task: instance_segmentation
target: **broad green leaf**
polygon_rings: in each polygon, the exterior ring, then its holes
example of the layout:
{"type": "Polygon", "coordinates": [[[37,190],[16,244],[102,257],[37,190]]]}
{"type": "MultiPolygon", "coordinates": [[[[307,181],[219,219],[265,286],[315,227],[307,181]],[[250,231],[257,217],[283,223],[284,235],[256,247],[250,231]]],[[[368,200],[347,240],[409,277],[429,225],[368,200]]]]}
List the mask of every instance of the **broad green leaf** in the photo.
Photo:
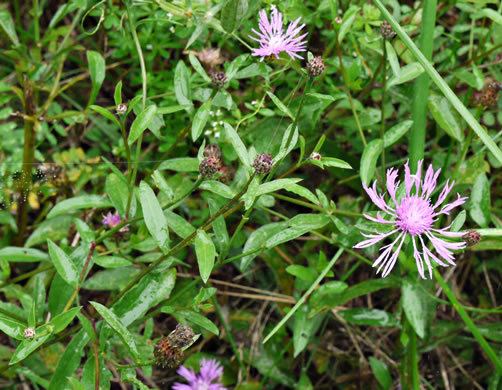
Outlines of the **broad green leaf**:
{"type": "Polygon", "coordinates": [[[161,163],[158,170],[172,170],[180,172],[197,172],[199,169],[199,160],[196,158],[185,157],[176,158],[167,160],[161,163]]]}
{"type": "Polygon", "coordinates": [[[490,209],[491,205],[490,184],[485,174],[486,173],[480,173],[477,177],[473,186],[471,196],[470,215],[473,220],[480,226],[485,228],[489,225],[491,217],[490,209]]]}
{"type": "Polygon", "coordinates": [[[156,113],[156,114],[161,115],[169,114],[172,113],[188,109],[192,107],[192,105],[190,104],[186,104],[184,105],[178,105],[163,107],[158,107],[156,113]]]}
{"type": "Polygon", "coordinates": [[[182,238],[185,239],[195,232],[196,229],[188,222],[182,217],[169,210],[165,210],[164,213],[166,220],[168,226],[178,235],[182,238]]]}
{"type": "Polygon", "coordinates": [[[135,360],[139,360],[140,356],[135,343],[133,335],[129,332],[124,324],[120,320],[111,310],[100,304],[96,302],[91,301],[90,303],[103,318],[106,322],[118,335],[122,341],[124,345],[131,353],[135,360]]]}
{"type": "Polygon", "coordinates": [[[228,33],[232,33],[239,25],[242,18],[247,11],[248,7],[248,0],[228,0],[222,10],[220,18],[220,22],[224,30],[228,33]]]}
{"type": "Polygon", "coordinates": [[[321,161],[325,166],[337,168],[346,169],[352,169],[351,165],[344,161],[340,159],[329,157],[322,157],[321,161]]]}
{"type": "Polygon", "coordinates": [[[457,113],[446,98],[440,95],[435,94],[431,94],[428,99],[428,107],[434,119],[441,128],[451,137],[458,141],[463,142],[464,136],[463,128],[457,113]]]}
{"type": "Polygon", "coordinates": [[[387,40],[385,40],[385,44],[387,53],[387,58],[388,60],[393,73],[396,78],[399,79],[400,75],[400,69],[399,60],[394,49],[394,48],[391,43],[387,40]]]}
{"type": "Polygon", "coordinates": [[[89,108],[90,109],[98,113],[104,117],[110,120],[115,123],[118,127],[120,127],[120,123],[116,117],[110,112],[106,109],[100,106],[96,105],[90,105],[89,108]]]}
{"type": "Polygon", "coordinates": [[[411,127],[414,121],[410,120],[406,120],[401,122],[400,122],[388,130],[384,133],[383,142],[385,148],[389,147],[396,143],[399,139],[405,135],[411,127]]]}
{"type": "Polygon", "coordinates": [[[107,208],[111,207],[110,201],[104,197],[99,195],[82,195],[72,198],[66,199],[56,204],[47,215],[47,219],[53,218],[57,216],[81,209],[102,208],[107,208]]]}
{"type": "Polygon", "coordinates": [[[299,134],[298,126],[295,126],[295,129],[288,145],[289,138],[292,130],[292,124],[287,127],[287,128],[283,136],[280,147],[279,152],[275,158],[276,162],[280,160],[289,154],[294,148],[298,142],[299,134]]]}
{"type": "Polygon", "coordinates": [[[87,279],[85,281],[82,286],[83,289],[99,291],[106,290],[119,290],[127,285],[129,281],[140,272],[140,268],[132,267],[124,267],[112,269],[108,269],[97,272],[87,279]]]}
{"type": "MultiPolygon", "coordinates": [[[[301,225],[299,226],[294,226],[286,229],[278,233],[268,240],[267,239],[266,246],[267,248],[271,248],[281,244],[288,241],[295,239],[307,233],[312,231],[314,229],[322,227],[322,226],[315,227],[312,225],[301,225]]],[[[329,220],[327,217],[326,225],[329,220]]]]}
{"type": "Polygon", "coordinates": [[[197,58],[193,53],[189,53],[189,60],[191,64],[196,71],[204,80],[205,81],[209,83],[211,82],[211,78],[209,77],[197,58]]]}
{"type": "Polygon", "coordinates": [[[169,246],[169,231],[166,220],[159,202],[153,191],[146,182],[142,181],[139,188],[139,197],[143,212],[145,223],[150,233],[158,245],[163,250],[167,250],[169,246]]]}
{"type": "Polygon", "coordinates": [[[363,308],[353,308],[355,309],[350,309],[339,311],[338,314],[347,321],[354,324],[361,325],[375,326],[388,327],[395,327],[399,328],[400,324],[398,320],[391,314],[385,311],[377,309],[363,308]]]}
{"type": "Polygon", "coordinates": [[[104,268],[116,268],[131,265],[131,261],[129,261],[119,256],[99,256],[92,259],[98,265],[104,268]]]}
{"type": "Polygon", "coordinates": [[[49,385],[48,390],[60,390],[66,388],[68,384],[68,377],[72,376],[79,366],[82,358],[85,354],[84,349],[90,339],[89,335],[82,329],[78,334],[74,336],[68,344],[64,352],[61,356],[55,371],[52,375],[49,385]]]}
{"type": "MultiPolygon", "coordinates": [[[[81,310],[82,306],[78,306],[70,309],[68,311],[61,313],[56,316],[47,324],[42,325],[39,329],[42,331],[46,329],[51,331],[52,334],[56,334],[66,329],[67,326],[72,322],[75,317],[81,310]]],[[[37,331],[38,334],[38,328],[37,331]]]]}
{"type": "Polygon", "coordinates": [[[463,226],[465,222],[466,218],[466,210],[462,210],[456,217],[453,221],[452,224],[451,229],[449,229],[453,232],[458,232],[463,226]]]}
{"type": "MultiPolygon", "coordinates": [[[[212,225],[213,230],[215,234],[216,242],[219,250],[223,251],[229,243],[229,237],[226,225],[225,218],[221,215],[215,219],[212,225]]],[[[214,216],[220,209],[215,201],[211,198],[208,198],[208,203],[210,211],[211,216],[214,216]]]]}
{"type": "Polygon", "coordinates": [[[117,106],[122,103],[122,80],[120,80],[117,84],[115,88],[114,95],[114,101],[116,106],[117,106]]]}
{"type": "Polygon", "coordinates": [[[168,306],[163,306],[161,309],[162,312],[167,313],[172,315],[179,320],[187,320],[192,323],[197,325],[202,328],[216,335],[219,335],[219,331],[215,324],[207,318],[201,314],[190,310],[181,310],[168,306]]]}
{"type": "Polygon", "coordinates": [[[191,135],[194,142],[200,137],[209,118],[210,111],[212,103],[212,99],[209,99],[197,110],[193,119],[192,126],[192,130],[191,135]]]}
{"type": "Polygon", "coordinates": [[[404,280],[402,287],[402,306],[408,320],[418,336],[423,339],[426,333],[426,327],[427,309],[424,294],[424,292],[406,280],[404,280]]]}
{"type": "Polygon", "coordinates": [[[375,167],[376,169],[378,159],[382,151],[383,141],[380,139],[375,139],[368,143],[365,148],[362,154],[360,166],[360,173],[362,184],[369,185],[374,175],[375,167]]]}
{"type": "Polygon", "coordinates": [[[294,315],[293,335],[294,355],[295,359],[308,345],[309,341],[313,335],[319,327],[323,317],[319,315],[313,318],[309,318],[309,309],[307,305],[302,305],[296,312],[294,315]]]}
{"type": "Polygon", "coordinates": [[[0,210],[0,225],[8,225],[16,234],[18,230],[16,222],[14,218],[11,214],[10,212],[0,210]]]}
{"type": "Polygon", "coordinates": [[[31,339],[26,339],[21,342],[17,347],[9,363],[11,365],[18,363],[26,358],[46,341],[52,334],[47,334],[31,339]]]}
{"type": "Polygon", "coordinates": [[[282,189],[287,189],[290,185],[294,185],[302,180],[297,178],[289,178],[287,179],[279,179],[268,182],[260,185],[256,194],[256,196],[260,196],[268,193],[275,192],[282,189]]]}
{"type": "Polygon", "coordinates": [[[88,106],[92,105],[95,101],[105,77],[106,65],[105,60],[99,52],[95,51],[87,50],[87,57],[88,63],[92,84],[91,94],[89,99],[88,106]]]}
{"type": "Polygon", "coordinates": [[[118,212],[122,220],[124,220],[128,199],[129,190],[127,185],[114,173],[110,173],[106,179],[105,186],[106,192],[111,202],[114,207],[118,212]]]}
{"type": "Polygon", "coordinates": [[[338,41],[341,45],[345,36],[350,30],[355,18],[357,14],[360,9],[360,7],[352,5],[348,9],[343,16],[343,21],[337,36],[338,41]]]}
{"type": "Polygon", "coordinates": [[[218,181],[212,180],[205,180],[200,186],[201,189],[204,189],[223,197],[227,199],[229,199],[234,198],[232,197],[236,195],[236,192],[226,185],[225,184],[218,181]]]}
{"type": "Polygon", "coordinates": [[[164,272],[152,272],[144,277],[115,304],[112,309],[114,313],[120,320],[123,325],[128,326],[138,319],[142,318],[147,312],[150,309],[169,297],[176,281],[176,270],[172,268],[164,272]]]}
{"type": "Polygon", "coordinates": [[[423,67],[417,62],[413,62],[413,63],[406,65],[399,70],[399,76],[395,76],[390,79],[386,85],[387,89],[392,87],[396,85],[402,84],[409,81],[414,79],[421,75],[424,71],[423,67]]]}
{"type": "Polygon", "coordinates": [[[8,10],[4,9],[0,9],[0,26],[15,46],[19,46],[19,42],[17,34],[15,29],[15,25],[11,15],[8,10]]]}
{"type": "Polygon", "coordinates": [[[293,185],[289,185],[286,189],[285,187],[284,190],[295,193],[296,194],[306,199],[315,204],[317,204],[318,200],[316,196],[309,190],[308,189],[297,184],[291,184],[293,185]]]}
{"type": "Polygon", "coordinates": [[[345,98],[347,95],[343,93],[337,93],[333,95],[329,95],[317,93],[308,93],[305,95],[310,96],[317,98],[322,101],[327,101],[331,102],[345,98]]]}
{"type": "Polygon", "coordinates": [[[388,369],[386,365],[372,356],[369,359],[371,368],[377,380],[384,390],[390,389],[392,385],[392,378],[388,369]]]}
{"type": "Polygon", "coordinates": [[[6,260],[10,262],[45,262],[50,261],[48,254],[40,250],[36,249],[27,248],[21,247],[14,247],[11,246],[0,249],[0,260],[6,260]]]}
{"type": "Polygon", "coordinates": [[[286,268],[286,272],[302,280],[309,281],[307,282],[312,282],[316,279],[317,275],[317,273],[314,269],[300,265],[291,265],[286,268]]]}
{"type": "Polygon", "coordinates": [[[390,276],[386,278],[368,280],[355,285],[350,287],[345,290],[339,295],[330,300],[329,303],[330,307],[339,306],[353,299],[363,295],[369,294],[376,291],[380,290],[384,288],[398,287],[400,284],[400,282],[390,276]]]}
{"type": "Polygon", "coordinates": [[[0,330],[9,336],[20,341],[24,340],[24,331],[27,327],[26,325],[14,319],[8,317],[0,313],[0,330]]]}
{"type": "Polygon", "coordinates": [[[183,61],[180,60],[176,66],[175,70],[174,79],[174,87],[175,95],[177,100],[180,105],[188,105],[189,109],[191,109],[193,105],[191,99],[190,90],[191,92],[190,79],[190,73],[183,61]]]}
{"type": "MultiPolygon", "coordinates": [[[[288,226],[284,221],[279,223],[273,223],[262,226],[250,234],[243,248],[242,253],[250,252],[263,246],[264,247],[265,242],[271,237],[280,232],[288,226]]],[[[252,261],[259,255],[259,252],[254,253],[243,257],[241,260],[240,266],[241,272],[244,272],[252,261]]]]}
{"type": "Polygon", "coordinates": [[[268,91],[266,91],[267,95],[271,98],[274,103],[279,109],[281,112],[285,114],[292,119],[294,119],[294,116],[288,108],[283,104],[279,98],[272,93],[268,91]]]}
{"type": "Polygon", "coordinates": [[[210,237],[202,230],[198,230],[197,235],[195,241],[195,250],[199,268],[200,276],[204,283],[208,283],[207,282],[213,268],[216,254],[216,251],[213,243],[210,237]]]}
{"type": "Polygon", "coordinates": [[[231,125],[225,122],[224,124],[226,137],[230,141],[242,164],[247,167],[251,166],[247,150],[244,144],[237,133],[231,125]]]}
{"type": "Polygon", "coordinates": [[[463,81],[472,87],[479,90],[483,88],[484,82],[484,77],[482,73],[478,68],[473,65],[472,72],[466,69],[461,69],[454,72],[453,73],[457,78],[463,81]]]}
{"type": "Polygon", "coordinates": [[[226,75],[229,83],[232,80],[237,73],[240,67],[247,61],[250,56],[249,54],[242,54],[234,59],[230,64],[227,69],[226,75]]]}
{"type": "Polygon", "coordinates": [[[64,280],[66,282],[72,286],[74,286],[78,283],[79,275],[77,268],[67,254],[53,242],[48,238],[47,243],[50,257],[58,273],[64,280]]]}
{"type": "Polygon", "coordinates": [[[174,200],[174,192],[173,190],[166,180],[163,175],[159,170],[155,170],[152,175],[152,177],[154,180],[156,185],[162,193],[164,193],[170,202],[174,200]]]}
{"type": "Polygon", "coordinates": [[[483,17],[486,17],[490,19],[494,22],[500,25],[502,25],[502,15],[498,12],[492,9],[488,8],[485,8],[480,11],[472,15],[471,17],[475,19],[483,17]]]}
{"type": "Polygon", "coordinates": [[[151,124],[153,120],[156,113],[156,109],[157,109],[156,105],[150,105],[143,110],[136,118],[132,124],[130,130],[128,137],[128,143],[131,144],[135,142],[151,124]]]}

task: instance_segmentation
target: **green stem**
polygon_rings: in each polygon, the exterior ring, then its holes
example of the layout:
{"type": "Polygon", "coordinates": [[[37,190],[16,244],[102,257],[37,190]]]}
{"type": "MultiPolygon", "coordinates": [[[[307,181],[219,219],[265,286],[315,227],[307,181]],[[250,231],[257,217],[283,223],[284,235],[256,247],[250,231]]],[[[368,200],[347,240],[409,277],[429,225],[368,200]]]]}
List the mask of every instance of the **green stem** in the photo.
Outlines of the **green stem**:
{"type": "Polygon", "coordinates": [[[382,89],[382,93],[381,114],[381,118],[380,137],[382,141],[381,159],[382,165],[382,177],[385,177],[385,148],[383,143],[385,130],[385,105],[386,91],[387,69],[387,53],[386,44],[387,40],[382,38],[383,60],[383,66],[382,89]]]}
{"type": "Polygon", "coordinates": [[[472,334],[493,364],[496,370],[500,374],[502,374],[502,362],[488,343],[462,306],[459,302],[450,288],[436,268],[433,271],[436,279],[450,302],[462,319],[472,334]]]}
{"type": "Polygon", "coordinates": [[[231,331],[228,325],[222,312],[218,302],[214,294],[211,298],[216,310],[221,323],[222,323],[234,354],[244,375],[247,376],[247,371],[245,366],[241,358],[239,351],[236,346],[232,336],[231,331]]]}
{"type": "Polygon", "coordinates": [[[310,287],[297,302],[294,306],[281,320],[265,338],[262,343],[264,344],[287,322],[306,300],[314,290],[320,283],[325,276],[333,266],[343,252],[345,248],[340,248],[336,253],[332,259],[326,266],[317,278],[310,287]]]}
{"type": "MultiPolygon", "coordinates": [[[[20,180],[18,205],[17,212],[17,218],[18,234],[15,241],[16,245],[23,246],[28,220],[28,197],[32,182],[32,171],[34,163],[35,141],[36,140],[34,122],[31,120],[25,119],[24,136],[23,169],[20,180]]],[[[25,115],[28,117],[35,115],[36,107],[32,82],[25,76],[24,83],[24,105],[25,115]]]]}
{"type": "MultiPolygon", "coordinates": [[[[410,163],[411,167],[416,167],[419,160],[424,158],[425,141],[426,135],[427,107],[426,103],[428,98],[430,85],[430,76],[426,73],[424,73],[415,80],[413,87],[412,114],[413,125],[410,132],[409,147],[410,163]]],[[[420,49],[426,59],[431,61],[434,43],[433,36],[436,19],[437,0],[428,0],[424,2],[420,39],[420,49]]]]}
{"type": "MultiPolygon", "coordinates": [[[[142,80],[142,111],[146,109],[147,89],[147,76],[145,63],[143,54],[141,46],[138,38],[131,11],[129,3],[126,0],[126,9],[130,28],[133,39],[134,40],[140,64],[142,80]]],[[[129,178],[129,185],[130,187],[126,211],[126,216],[129,216],[130,207],[133,194],[133,190],[135,183],[138,167],[140,163],[141,146],[142,142],[143,134],[141,134],[137,142],[136,154],[135,158],[135,162],[132,173],[129,178]]]]}
{"type": "Polygon", "coordinates": [[[374,4],[379,8],[384,17],[391,25],[399,37],[421,65],[444,95],[478,136],[499,162],[502,163],[502,151],[483,128],[470,112],[463,104],[445,81],[434,68],[402,28],[389,12],[380,0],[374,0],[374,4]]]}

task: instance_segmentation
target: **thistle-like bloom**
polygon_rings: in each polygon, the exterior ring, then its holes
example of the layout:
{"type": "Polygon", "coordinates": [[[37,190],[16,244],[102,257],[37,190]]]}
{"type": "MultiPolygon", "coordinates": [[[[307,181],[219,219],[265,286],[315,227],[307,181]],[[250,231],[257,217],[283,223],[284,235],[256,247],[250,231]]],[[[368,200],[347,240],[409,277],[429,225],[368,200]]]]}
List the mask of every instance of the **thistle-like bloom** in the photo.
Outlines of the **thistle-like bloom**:
{"type": "MultiPolygon", "coordinates": [[[[121,219],[117,211],[113,215],[110,211],[103,217],[102,223],[105,225],[109,225],[107,226],[111,229],[117,226],[122,223],[121,219]]],[[[124,226],[118,231],[120,232],[124,232],[128,230],[128,226],[124,226]]]]}
{"type": "Polygon", "coordinates": [[[442,229],[435,229],[434,224],[438,216],[442,214],[448,215],[452,209],[464,203],[468,197],[462,197],[457,193],[457,200],[438,208],[443,204],[455,183],[447,181],[437,200],[434,204],[430,197],[436,187],[441,168],[435,172],[431,164],[428,168],[423,181],[422,179],[421,169],[423,161],[421,159],[418,164],[416,175],[411,175],[407,162],[405,166],[405,195],[398,201],[395,196],[400,182],[396,180],[399,172],[392,168],[387,170],[386,185],[387,191],[393,203],[387,203],[384,199],[385,194],[378,194],[376,187],[376,180],[372,188],[362,185],[372,201],[380,210],[377,214],[377,218],[365,214],[366,218],[374,222],[393,225],[394,229],[388,233],[380,233],[367,235],[362,233],[367,239],[357,244],[353,248],[365,248],[371,246],[396,233],[399,235],[392,243],[381,247],[383,251],[374,263],[373,267],[378,266],[377,273],[382,270],[382,277],[386,277],[395,265],[400,250],[407,235],[409,235],[413,244],[414,254],[418,270],[422,278],[426,278],[424,272],[424,261],[429,271],[430,278],[432,279],[432,272],[431,259],[441,266],[447,266],[440,258],[444,260],[451,265],[455,266],[452,250],[459,250],[466,246],[465,242],[459,242],[453,243],[442,240],[439,236],[450,237],[461,237],[465,233],[449,231],[451,225],[442,229]],[[432,253],[428,248],[424,239],[429,239],[439,257],[432,253]],[[381,211],[390,216],[393,220],[387,220],[381,215],[381,211]],[[392,251],[397,243],[397,248],[393,253],[392,251]],[[415,191],[411,190],[415,187],[415,191]]]}
{"type": "Polygon", "coordinates": [[[271,18],[270,22],[265,10],[261,10],[259,14],[259,24],[260,32],[252,29],[253,33],[258,37],[248,36],[252,39],[260,43],[260,47],[253,50],[252,56],[261,56],[261,62],[266,57],[272,55],[279,59],[278,53],[285,51],[292,59],[298,58],[303,59],[297,52],[302,52],[306,50],[305,46],[307,42],[301,40],[308,35],[308,32],[296,38],[305,25],[298,26],[301,18],[296,19],[294,22],[290,23],[285,33],[283,29],[283,16],[273,4],[272,9],[271,18]]]}
{"type": "Polygon", "coordinates": [[[182,365],[177,371],[177,373],[185,378],[190,383],[188,384],[174,383],[172,390],[227,390],[219,383],[211,383],[223,374],[223,368],[218,361],[211,359],[201,359],[200,364],[200,373],[198,374],[182,365]]]}

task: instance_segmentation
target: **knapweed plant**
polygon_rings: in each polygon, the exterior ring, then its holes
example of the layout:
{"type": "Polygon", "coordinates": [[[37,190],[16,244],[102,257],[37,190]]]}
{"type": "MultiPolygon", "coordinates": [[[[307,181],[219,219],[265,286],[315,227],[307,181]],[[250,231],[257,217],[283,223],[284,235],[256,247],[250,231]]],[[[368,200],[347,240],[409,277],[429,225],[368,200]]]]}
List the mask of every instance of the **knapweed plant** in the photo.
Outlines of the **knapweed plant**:
{"type": "Polygon", "coordinates": [[[498,1],[374,1],[125,0],[10,1],[0,4],[0,387],[5,389],[92,390],[133,389],[215,390],[232,389],[501,389],[502,250],[502,146],[499,92],[502,87],[502,3],[498,1]]]}

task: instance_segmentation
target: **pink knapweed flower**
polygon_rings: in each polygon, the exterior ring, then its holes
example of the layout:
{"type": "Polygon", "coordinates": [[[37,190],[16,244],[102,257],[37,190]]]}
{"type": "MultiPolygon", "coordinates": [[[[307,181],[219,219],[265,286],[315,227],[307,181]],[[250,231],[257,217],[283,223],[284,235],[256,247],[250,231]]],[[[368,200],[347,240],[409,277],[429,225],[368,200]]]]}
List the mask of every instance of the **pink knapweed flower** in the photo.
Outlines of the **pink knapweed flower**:
{"type": "Polygon", "coordinates": [[[259,24],[260,32],[252,29],[253,33],[258,37],[248,36],[252,39],[260,43],[260,48],[253,49],[252,56],[261,56],[261,62],[266,57],[272,55],[279,59],[278,53],[285,51],[292,59],[299,58],[303,58],[295,52],[302,52],[306,50],[305,46],[307,42],[302,40],[308,33],[296,37],[305,25],[303,24],[299,26],[300,17],[293,22],[289,24],[286,32],[283,31],[283,16],[273,4],[272,9],[271,18],[270,22],[265,10],[261,10],[259,14],[259,24]]]}
{"type": "Polygon", "coordinates": [[[172,390],[227,390],[221,383],[211,383],[222,375],[223,369],[218,361],[211,359],[201,359],[200,364],[200,373],[198,374],[182,365],[177,371],[177,373],[185,378],[190,383],[188,384],[174,383],[172,390]]]}
{"type": "Polygon", "coordinates": [[[375,205],[382,211],[390,216],[392,220],[385,220],[379,211],[376,218],[365,214],[366,218],[374,222],[393,225],[394,229],[388,233],[380,233],[367,235],[362,233],[367,239],[357,244],[353,248],[367,248],[398,232],[397,238],[391,243],[382,247],[383,251],[374,263],[373,267],[378,266],[377,273],[383,269],[381,277],[386,277],[395,265],[400,250],[407,235],[409,235],[413,244],[414,254],[418,270],[422,278],[426,278],[424,272],[424,261],[427,266],[431,280],[432,272],[431,259],[441,266],[448,266],[427,248],[424,238],[428,238],[438,255],[448,263],[454,266],[454,258],[452,250],[462,249],[466,246],[465,242],[452,243],[443,240],[437,236],[454,237],[460,237],[465,233],[449,231],[451,225],[442,229],[435,229],[434,225],[437,216],[443,214],[448,215],[452,209],[464,203],[468,199],[457,194],[457,199],[453,202],[445,205],[438,210],[446,199],[455,183],[447,181],[436,202],[432,202],[430,196],[436,187],[441,168],[435,172],[431,164],[428,168],[424,180],[421,180],[421,169],[423,161],[421,159],[418,163],[416,175],[411,175],[407,162],[405,166],[405,195],[398,201],[395,196],[400,181],[396,181],[399,172],[394,168],[387,169],[386,182],[387,191],[393,203],[389,205],[384,199],[385,194],[378,194],[375,182],[372,188],[368,187],[363,182],[363,187],[375,205]],[[397,248],[393,253],[392,251],[397,242],[397,248]],[[411,193],[414,186],[416,191],[411,193]]]}
{"type": "MultiPolygon", "coordinates": [[[[117,226],[122,223],[121,219],[118,212],[113,213],[109,212],[107,214],[103,216],[103,218],[102,222],[104,225],[108,225],[109,228],[113,228],[117,226]]],[[[123,232],[128,230],[128,226],[124,226],[118,231],[123,232]]]]}

